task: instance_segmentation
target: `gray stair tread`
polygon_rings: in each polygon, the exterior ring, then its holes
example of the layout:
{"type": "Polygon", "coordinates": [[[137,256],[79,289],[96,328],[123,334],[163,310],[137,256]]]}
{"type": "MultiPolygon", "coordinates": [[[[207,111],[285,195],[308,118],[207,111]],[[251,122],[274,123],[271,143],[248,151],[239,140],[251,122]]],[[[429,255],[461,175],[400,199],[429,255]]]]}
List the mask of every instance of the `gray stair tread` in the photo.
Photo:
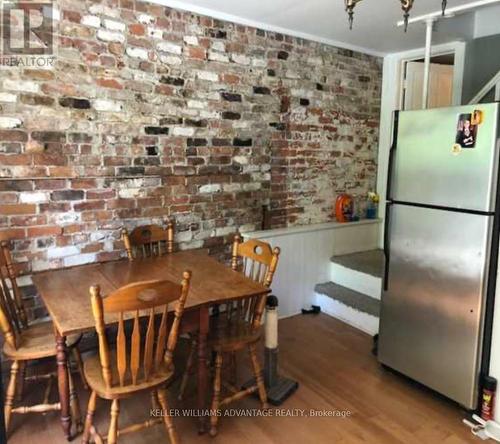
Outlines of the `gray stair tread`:
{"type": "Polygon", "coordinates": [[[36,296],[38,293],[37,289],[35,285],[28,285],[20,287],[19,288],[23,298],[27,298],[36,296]]]}
{"type": "Polygon", "coordinates": [[[384,268],[384,254],[383,250],[378,249],[358,253],[354,253],[345,255],[332,256],[331,261],[344,267],[358,271],[377,277],[382,277],[384,268]]]}
{"type": "Polygon", "coordinates": [[[380,302],[379,300],[358,292],[334,283],[332,282],[327,282],[325,283],[317,284],[315,287],[315,292],[318,293],[323,294],[348,306],[359,311],[372,315],[372,316],[379,317],[380,306],[380,302]]]}

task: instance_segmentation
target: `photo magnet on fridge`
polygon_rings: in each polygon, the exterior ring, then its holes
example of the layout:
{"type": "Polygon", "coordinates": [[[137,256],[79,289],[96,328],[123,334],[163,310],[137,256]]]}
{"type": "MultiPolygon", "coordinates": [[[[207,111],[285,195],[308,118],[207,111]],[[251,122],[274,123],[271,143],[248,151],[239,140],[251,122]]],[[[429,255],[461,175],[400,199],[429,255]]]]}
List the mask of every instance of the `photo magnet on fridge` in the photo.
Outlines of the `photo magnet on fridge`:
{"type": "Polygon", "coordinates": [[[476,141],[478,132],[478,126],[482,123],[483,117],[482,111],[476,110],[473,113],[461,114],[460,113],[457,128],[457,133],[455,143],[461,147],[466,149],[475,148],[476,141]]]}

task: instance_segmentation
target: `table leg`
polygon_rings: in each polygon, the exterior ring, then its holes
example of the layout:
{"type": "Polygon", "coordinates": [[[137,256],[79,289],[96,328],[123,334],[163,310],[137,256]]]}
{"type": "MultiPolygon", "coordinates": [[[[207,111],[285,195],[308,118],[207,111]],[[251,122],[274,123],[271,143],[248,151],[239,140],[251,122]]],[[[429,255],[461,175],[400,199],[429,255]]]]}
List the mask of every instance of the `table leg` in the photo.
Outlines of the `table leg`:
{"type": "Polygon", "coordinates": [[[59,398],[61,406],[61,423],[65,437],[69,442],[72,438],[71,435],[71,423],[69,391],[68,366],[67,359],[67,354],[66,337],[61,335],[56,331],[56,354],[58,377],[58,384],[59,398]]]}
{"type": "MultiPolygon", "coordinates": [[[[202,412],[207,409],[206,397],[208,389],[207,353],[207,337],[209,326],[209,312],[208,307],[202,307],[199,309],[198,354],[198,382],[197,386],[198,394],[198,409],[202,412]]],[[[206,432],[206,417],[201,413],[199,420],[199,433],[202,434],[206,432]]]]}

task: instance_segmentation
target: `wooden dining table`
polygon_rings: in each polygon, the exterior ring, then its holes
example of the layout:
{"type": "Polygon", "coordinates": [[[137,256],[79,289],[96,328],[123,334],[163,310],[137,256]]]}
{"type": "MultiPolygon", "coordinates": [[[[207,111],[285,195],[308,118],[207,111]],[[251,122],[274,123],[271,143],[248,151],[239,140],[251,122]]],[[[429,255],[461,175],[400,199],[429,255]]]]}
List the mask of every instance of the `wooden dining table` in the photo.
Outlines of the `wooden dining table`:
{"type": "MultiPolygon", "coordinates": [[[[184,251],[159,257],[134,260],[123,260],[41,272],[33,276],[33,281],[54,323],[55,332],[58,385],[61,408],[61,422],[64,434],[68,441],[72,439],[71,429],[72,419],[70,409],[68,368],[66,339],[67,335],[94,331],[95,325],[91,307],[89,288],[96,284],[100,285],[102,294],[107,294],[125,285],[135,282],[149,280],[168,280],[180,283],[184,269],[192,271],[191,286],[181,324],[181,332],[194,332],[198,335],[197,408],[201,410],[207,409],[207,393],[209,386],[207,366],[207,337],[209,330],[209,307],[232,300],[269,293],[269,289],[224,265],[201,251],[184,251]]],[[[199,418],[199,433],[205,432],[205,416],[201,414],[199,418]]]]}

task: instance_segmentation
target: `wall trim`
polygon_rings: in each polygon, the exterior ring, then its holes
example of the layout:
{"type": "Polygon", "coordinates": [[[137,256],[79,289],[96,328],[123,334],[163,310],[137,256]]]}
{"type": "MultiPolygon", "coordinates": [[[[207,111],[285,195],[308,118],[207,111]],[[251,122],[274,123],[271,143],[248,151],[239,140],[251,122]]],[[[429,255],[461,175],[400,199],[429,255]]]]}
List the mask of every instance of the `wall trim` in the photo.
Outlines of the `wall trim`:
{"type": "Polygon", "coordinates": [[[349,43],[321,37],[316,35],[302,32],[270,24],[256,20],[248,19],[235,15],[226,13],[209,8],[203,7],[187,2],[179,0],[148,0],[148,2],[186,11],[242,25],[287,35],[324,44],[335,47],[354,51],[378,57],[384,57],[388,53],[377,51],[372,49],[349,44],[349,43]]]}
{"type": "Polygon", "coordinates": [[[259,239],[272,237],[276,237],[292,235],[300,233],[305,233],[336,229],[340,229],[349,228],[355,226],[373,224],[380,224],[383,219],[364,219],[359,221],[346,223],[330,222],[319,224],[300,225],[296,226],[266,230],[242,233],[244,237],[259,239]]]}

